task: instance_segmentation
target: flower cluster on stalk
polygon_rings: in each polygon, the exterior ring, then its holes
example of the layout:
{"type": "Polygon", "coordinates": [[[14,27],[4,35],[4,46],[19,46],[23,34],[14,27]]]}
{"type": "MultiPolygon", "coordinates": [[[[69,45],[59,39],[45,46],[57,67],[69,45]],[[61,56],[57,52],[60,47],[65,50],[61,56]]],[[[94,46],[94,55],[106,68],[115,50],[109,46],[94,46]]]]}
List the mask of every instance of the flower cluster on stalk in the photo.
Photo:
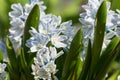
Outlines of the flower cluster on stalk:
{"type": "Polygon", "coordinates": [[[32,0],[30,4],[27,4],[26,2],[25,6],[22,6],[20,3],[16,4],[12,4],[11,7],[13,10],[14,11],[9,12],[10,19],[10,23],[12,27],[9,29],[10,34],[9,35],[10,38],[14,46],[15,50],[16,50],[21,47],[21,42],[25,26],[25,22],[30,12],[36,3],[37,4],[38,4],[40,8],[41,14],[41,15],[44,14],[44,10],[47,8],[44,6],[43,7],[43,2],[38,0],[32,0]]]}
{"type": "MultiPolygon", "coordinates": [[[[84,49],[86,49],[88,43],[88,39],[91,39],[92,42],[94,37],[94,31],[96,23],[95,25],[95,23],[97,12],[100,6],[103,1],[104,0],[88,0],[88,3],[82,6],[82,7],[84,10],[84,12],[80,13],[80,17],[79,20],[82,24],[83,36],[83,43],[85,47],[84,49]]],[[[106,5],[107,11],[106,26],[104,39],[103,46],[102,45],[103,50],[105,49],[113,37],[118,36],[116,37],[120,37],[120,10],[116,9],[118,10],[114,11],[110,9],[111,7],[111,3],[109,2],[107,2],[107,7],[106,5]]],[[[118,80],[119,80],[120,75],[119,77],[118,75],[118,80]]]]}
{"type": "MultiPolygon", "coordinates": [[[[98,9],[103,1],[104,0],[88,0],[88,3],[87,4],[82,6],[82,7],[85,11],[86,12],[82,12],[80,15],[80,20],[79,18],[80,22],[84,25],[82,26],[83,32],[84,42],[85,46],[87,44],[87,40],[89,39],[93,40],[94,35],[95,21],[96,16],[98,9]]],[[[120,12],[118,9],[117,12],[119,13],[114,13],[116,12],[110,9],[111,3],[109,2],[107,2],[107,13],[106,26],[105,39],[104,37],[103,49],[106,48],[107,44],[110,42],[111,38],[115,37],[113,36],[118,36],[119,38],[120,34],[119,34],[120,32],[120,28],[118,27],[119,25],[120,16],[120,12]]]]}
{"type": "MultiPolygon", "coordinates": [[[[31,26],[31,30],[29,30],[29,32],[31,36],[31,38],[26,41],[26,46],[30,48],[30,51],[27,52],[31,52],[34,54],[35,51],[37,53],[35,58],[34,56],[34,63],[32,66],[32,74],[34,75],[34,79],[36,80],[41,79],[50,80],[53,78],[56,80],[57,80],[57,76],[56,78],[55,74],[58,70],[56,68],[55,60],[64,53],[63,50],[59,51],[58,50],[58,49],[62,49],[64,48],[68,49],[75,33],[74,34],[75,27],[72,26],[72,20],[61,23],[61,18],[60,16],[56,16],[52,14],[47,14],[43,11],[47,8],[41,4],[43,4],[43,2],[38,0],[31,0],[30,3],[31,4],[25,4],[24,8],[23,6],[22,8],[21,4],[13,4],[11,8],[14,10],[10,12],[9,15],[11,19],[10,23],[12,27],[9,30],[10,33],[9,36],[14,46],[15,50],[20,49],[21,45],[21,42],[25,26],[25,23],[28,16],[30,12],[35,4],[39,5],[40,9],[40,17],[38,30],[35,29],[34,26],[31,26]]],[[[30,53],[25,53],[28,54],[30,53]]]]}

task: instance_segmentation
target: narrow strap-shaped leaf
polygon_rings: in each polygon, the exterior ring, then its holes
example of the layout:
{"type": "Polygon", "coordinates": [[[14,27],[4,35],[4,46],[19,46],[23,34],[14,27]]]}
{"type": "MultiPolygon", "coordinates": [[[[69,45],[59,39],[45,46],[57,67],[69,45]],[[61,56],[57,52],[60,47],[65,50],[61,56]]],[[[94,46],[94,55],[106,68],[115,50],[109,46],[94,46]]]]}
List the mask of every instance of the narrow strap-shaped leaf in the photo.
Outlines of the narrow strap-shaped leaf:
{"type": "Polygon", "coordinates": [[[76,62],[75,70],[74,71],[74,78],[72,79],[77,80],[81,80],[79,78],[80,76],[83,64],[83,63],[79,57],[76,62]]]}
{"type": "Polygon", "coordinates": [[[28,40],[30,38],[30,34],[29,31],[31,28],[32,27],[36,28],[37,30],[38,28],[40,15],[40,10],[38,5],[36,4],[33,8],[29,14],[29,15],[26,21],[25,26],[23,38],[23,48],[25,49],[25,53],[27,53],[28,50],[26,48],[28,47],[25,46],[26,40],[28,40]],[[26,52],[26,50],[27,50],[27,51],[26,52]]]}
{"type": "Polygon", "coordinates": [[[8,37],[6,40],[7,53],[10,64],[15,71],[18,71],[18,60],[15,52],[12,44],[10,40],[9,39],[8,37]]]}
{"type": "Polygon", "coordinates": [[[96,69],[97,73],[96,74],[95,80],[102,80],[103,77],[104,79],[104,75],[105,76],[107,71],[109,68],[109,67],[118,54],[120,54],[120,38],[117,38],[117,37],[113,39],[104,52],[103,52],[101,57],[100,58],[98,65],[96,69]]]}
{"type": "Polygon", "coordinates": [[[86,54],[85,60],[83,66],[82,65],[82,70],[80,75],[79,80],[86,80],[87,78],[88,73],[91,61],[92,56],[91,55],[91,41],[89,40],[88,48],[86,54]]]}
{"type": "Polygon", "coordinates": [[[3,54],[1,48],[0,51],[0,62],[3,62],[3,54]]]}
{"type": "Polygon", "coordinates": [[[93,55],[92,59],[92,63],[91,64],[89,78],[87,79],[92,80],[93,80],[92,77],[93,79],[93,75],[95,67],[99,59],[102,47],[104,36],[106,24],[106,14],[107,16],[106,11],[106,1],[103,1],[98,10],[96,17],[96,23],[95,27],[94,38],[92,52],[92,57],[93,55]]]}
{"type": "Polygon", "coordinates": [[[27,73],[27,62],[26,62],[24,53],[23,49],[19,50],[18,49],[18,54],[21,54],[17,57],[19,58],[21,68],[25,70],[27,73]]]}
{"type": "Polygon", "coordinates": [[[78,56],[80,59],[80,51],[82,47],[82,30],[80,29],[75,36],[71,44],[69,52],[66,57],[64,67],[63,66],[62,80],[67,80],[71,73],[72,75],[74,72],[74,70],[78,56]]]}
{"type": "Polygon", "coordinates": [[[63,67],[65,62],[65,60],[67,53],[64,53],[64,54],[57,58],[55,62],[57,66],[58,71],[57,71],[56,75],[59,80],[62,76],[63,67]],[[61,65],[61,63],[62,63],[62,64],[61,65]]]}
{"type": "Polygon", "coordinates": [[[16,74],[14,71],[14,67],[13,69],[11,65],[8,61],[7,67],[8,71],[8,73],[10,80],[14,80],[12,79],[16,80],[19,80],[19,74],[16,74]]]}
{"type": "Polygon", "coordinates": [[[32,27],[36,28],[37,30],[38,28],[40,17],[40,10],[38,5],[36,4],[31,11],[26,21],[25,26],[23,38],[23,41],[22,46],[24,50],[25,59],[26,59],[28,66],[32,64],[31,63],[33,59],[33,56],[34,58],[35,54],[30,54],[32,53],[27,54],[27,53],[29,49],[29,48],[25,46],[26,42],[26,39],[27,41],[30,37],[30,35],[29,31],[31,28],[32,27]]]}

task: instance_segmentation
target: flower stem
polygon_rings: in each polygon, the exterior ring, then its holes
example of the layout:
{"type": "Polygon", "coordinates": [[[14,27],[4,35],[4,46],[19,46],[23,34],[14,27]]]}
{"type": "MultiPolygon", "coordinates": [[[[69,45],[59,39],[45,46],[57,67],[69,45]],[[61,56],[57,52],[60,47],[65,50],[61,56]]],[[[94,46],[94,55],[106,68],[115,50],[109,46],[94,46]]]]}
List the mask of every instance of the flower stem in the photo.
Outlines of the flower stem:
{"type": "Polygon", "coordinates": [[[55,74],[51,73],[51,79],[54,80],[54,75],[55,74]]]}

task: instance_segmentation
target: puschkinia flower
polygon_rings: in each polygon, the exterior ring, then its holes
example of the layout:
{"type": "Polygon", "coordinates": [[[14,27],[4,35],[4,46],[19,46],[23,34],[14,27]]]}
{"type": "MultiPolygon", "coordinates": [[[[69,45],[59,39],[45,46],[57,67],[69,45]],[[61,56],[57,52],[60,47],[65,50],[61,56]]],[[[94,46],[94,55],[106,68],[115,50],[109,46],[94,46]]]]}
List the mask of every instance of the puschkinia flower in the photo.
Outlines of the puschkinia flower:
{"type": "Polygon", "coordinates": [[[35,59],[34,57],[34,62],[32,65],[32,73],[34,76],[35,80],[42,79],[52,80],[51,79],[51,77],[54,77],[55,80],[58,80],[56,76],[54,74],[58,71],[56,68],[55,60],[64,53],[62,52],[64,51],[57,52],[57,49],[60,48],[69,48],[74,35],[75,35],[75,28],[76,27],[72,26],[72,21],[70,20],[71,21],[62,22],[61,18],[60,16],[56,16],[52,14],[45,14],[44,10],[46,9],[46,8],[40,0],[30,0],[30,4],[24,4],[26,5],[22,7],[21,4],[13,4],[11,8],[14,10],[9,13],[9,15],[11,20],[10,23],[12,27],[9,29],[10,35],[9,33],[9,38],[10,38],[14,46],[15,51],[16,50],[21,48],[21,43],[25,26],[25,23],[28,16],[34,5],[37,4],[40,6],[40,18],[39,22],[38,29],[35,29],[34,26],[31,26],[31,30],[29,30],[29,32],[31,36],[26,42],[26,46],[31,50],[27,52],[29,53],[33,53],[35,52],[37,53],[35,59]]]}
{"type": "MultiPolygon", "coordinates": [[[[63,54],[63,53],[61,50],[58,54],[56,48],[54,47],[45,47],[41,49],[40,49],[37,54],[37,55],[34,59],[34,64],[32,66],[33,73],[32,73],[34,76],[35,80],[40,79],[44,79],[47,80],[45,79],[51,80],[51,76],[55,74],[57,72],[56,68],[55,59],[59,57],[59,56],[63,54]]],[[[53,76],[54,78],[56,77],[54,76],[53,76]]]]}
{"type": "Polygon", "coordinates": [[[24,30],[25,26],[25,23],[28,16],[30,12],[35,4],[38,4],[40,8],[41,15],[44,14],[44,10],[47,8],[44,6],[43,7],[43,2],[38,0],[31,0],[31,3],[29,4],[25,4],[25,6],[22,6],[19,2],[18,4],[14,4],[10,7],[14,10],[10,12],[9,11],[10,21],[11,19],[10,23],[12,27],[9,29],[10,34],[9,35],[12,42],[15,48],[15,50],[16,50],[21,47],[21,42],[24,30]],[[17,45],[19,46],[16,46],[17,45]]]}
{"type": "Polygon", "coordinates": [[[43,36],[45,35],[39,34],[33,27],[32,30],[29,31],[30,33],[33,37],[32,37],[28,40],[27,41],[26,46],[29,47],[30,47],[30,51],[32,52],[36,52],[40,49],[44,47],[46,47],[46,46],[49,41],[49,40],[48,36],[43,36]]]}
{"type": "Polygon", "coordinates": [[[40,49],[40,47],[38,48],[39,44],[40,42],[40,45],[42,40],[42,44],[46,44],[43,46],[45,46],[49,43],[53,45],[54,47],[58,48],[62,48],[69,47],[69,45],[72,40],[75,33],[74,34],[75,29],[76,28],[72,26],[72,21],[69,21],[61,23],[61,18],[59,15],[58,17],[54,15],[50,14],[45,14],[41,16],[40,22],[38,30],[37,30],[33,28],[31,28],[33,29],[29,31],[32,37],[30,38],[32,39],[27,40],[26,47],[27,45],[30,49],[32,53],[33,51],[33,47],[35,52],[36,50],[40,49]]]}
{"type": "Polygon", "coordinates": [[[7,80],[6,77],[6,70],[5,72],[6,64],[4,63],[0,63],[0,80],[7,80]]]}
{"type": "MultiPolygon", "coordinates": [[[[69,21],[61,23],[61,18],[60,16],[56,16],[51,14],[45,14],[41,16],[39,26],[37,31],[36,29],[32,27],[30,31],[29,29],[29,33],[31,34],[31,38],[26,41],[26,46],[30,48],[30,51],[28,52],[37,52],[37,54],[35,55],[37,55],[34,59],[34,64],[32,66],[32,70],[33,70],[32,74],[34,75],[35,80],[40,79],[46,79],[51,80],[51,76],[52,74],[54,75],[58,70],[57,71],[55,62],[56,58],[57,58],[63,54],[63,52],[59,51],[61,52],[57,53],[57,49],[60,48],[69,48],[69,47],[74,35],[75,35],[75,27],[72,26],[72,21],[69,21]]],[[[57,80],[56,76],[54,76],[55,80],[57,80]]]]}
{"type": "MultiPolygon", "coordinates": [[[[98,9],[100,6],[103,0],[88,0],[88,3],[87,4],[82,6],[85,11],[86,12],[81,13],[80,16],[82,18],[79,19],[80,21],[83,25],[82,27],[83,31],[83,36],[85,40],[89,38],[89,39],[93,39],[94,35],[94,32],[95,20],[98,9]]],[[[105,39],[108,39],[103,42],[107,42],[105,41],[110,40],[113,36],[117,35],[115,31],[117,26],[116,13],[114,11],[110,10],[110,2],[107,2],[107,13],[106,26],[105,39]],[[110,35],[111,34],[113,35],[110,35]]],[[[84,41],[86,45],[87,42],[84,41]]],[[[102,43],[105,44],[107,43],[102,43]]],[[[105,48],[105,45],[104,46],[105,48]]]]}

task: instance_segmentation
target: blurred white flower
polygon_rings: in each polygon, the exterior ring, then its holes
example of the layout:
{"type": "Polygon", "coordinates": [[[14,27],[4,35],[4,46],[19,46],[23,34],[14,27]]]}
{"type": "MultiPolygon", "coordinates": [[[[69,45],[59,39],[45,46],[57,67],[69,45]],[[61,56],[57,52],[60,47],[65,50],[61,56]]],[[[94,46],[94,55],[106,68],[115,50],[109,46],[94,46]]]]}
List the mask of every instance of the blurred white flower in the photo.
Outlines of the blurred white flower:
{"type": "Polygon", "coordinates": [[[0,63],[0,73],[3,73],[5,71],[6,65],[5,63],[0,63]]]}
{"type": "MultiPolygon", "coordinates": [[[[83,25],[82,27],[83,31],[83,35],[84,39],[93,39],[94,35],[94,32],[95,20],[98,9],[103,1],[104,0],[88,0],[88,3],[87,4],[82,6],[85,11],[86,12],[81,13],[80,16],[82,18],[79,19],[80,21],[83,25]]],[[[110,10],[110,2],[107,2],[107,7],[106,5],[107,9],[107,13],[106,28],[106,35],[107,35],[105,39],[109,40],[111,38],[115,35],[117,35],[112,33],[115,33],[114,29],[116,29],[117,25],[116,26],[117,21],[115,17],[116,13],[114,11],[110,10]],[[111,34],[113,35],[110,35],[111,34]]],[[[102,43],[105,44],[107,43],[102,43]]],[[[87,43],[86,41],[85,43],[87,43]]],[[[87,46],[86,44],[85,46],[87,46]]]]}
{"type": "Polygon", "coordinates": [[[6,64],[4,63],[0,63],[0,80],[7,80],[6,77],[6,70],[5,72],[6,64]]]}
{"type": "Polygon", "coordinates": [[[117,80],[120,80],[120,75],[118,75],[117,80]]]}

